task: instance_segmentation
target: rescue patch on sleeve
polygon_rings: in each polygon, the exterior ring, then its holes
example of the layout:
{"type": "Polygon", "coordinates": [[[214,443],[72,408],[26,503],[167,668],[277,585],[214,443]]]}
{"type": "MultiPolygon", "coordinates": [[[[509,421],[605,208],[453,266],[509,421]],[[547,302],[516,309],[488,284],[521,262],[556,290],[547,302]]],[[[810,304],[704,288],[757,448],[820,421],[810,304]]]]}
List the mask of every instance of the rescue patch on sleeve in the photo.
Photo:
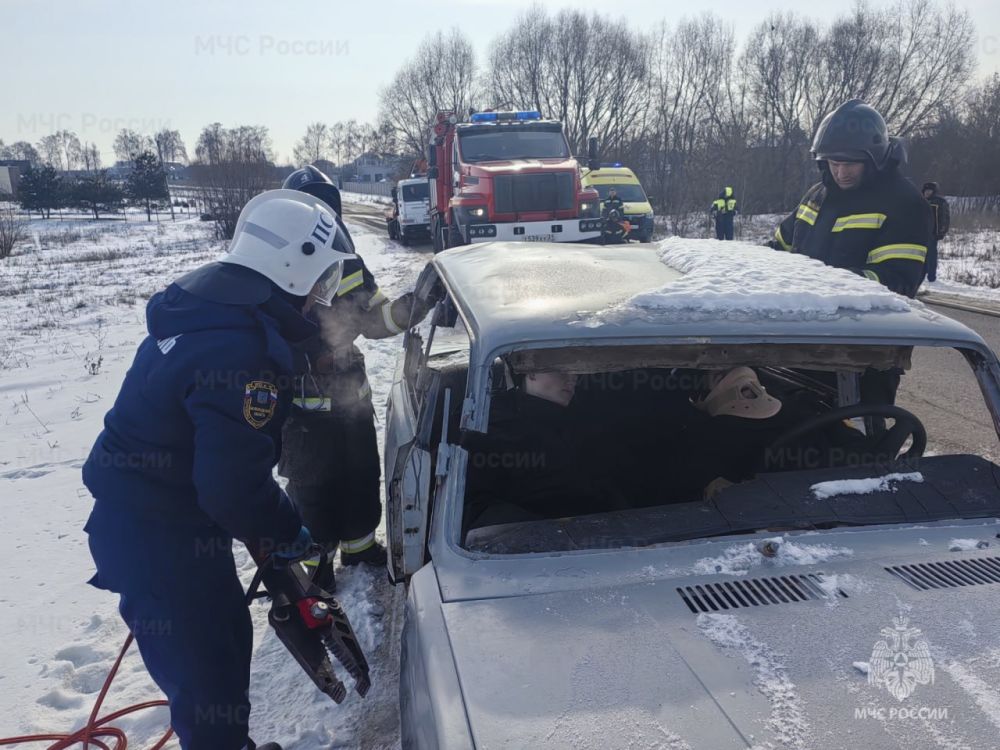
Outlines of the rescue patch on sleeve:
{"type": "Polygon", "coordinates": [[[278,393],[276,385],[266,381],[252,381],[246,384],[243,408],[243,413],[246,420],[254,429],[259,429],[267,425],[274,415],[278,401],[278,393]]]}

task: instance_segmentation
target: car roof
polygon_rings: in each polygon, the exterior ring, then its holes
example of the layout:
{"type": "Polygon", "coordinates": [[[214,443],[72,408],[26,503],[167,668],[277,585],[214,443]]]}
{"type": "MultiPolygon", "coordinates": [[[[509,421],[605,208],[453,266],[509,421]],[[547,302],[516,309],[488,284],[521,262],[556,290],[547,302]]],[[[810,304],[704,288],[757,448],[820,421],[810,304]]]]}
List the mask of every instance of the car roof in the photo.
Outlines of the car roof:
{"type": "MultiPolygon", "coordinates": [[[[600,339],[639,344],[633,339],[695,339],[697,343],[775,343],[840,342],[882,344],[962,346],[988,350],[980,336],[956,320],[935,313],[924,306],[857,277],[861,289],[889,306],[867,310],[850,309],[841,314],[810,319],[808,315],[783,319],[729,315],[709,309],[690,316],[676,309],[643,309],[639,315],[627,305],[639,295],[684,289],[688,284],[687,273],[662,261],[660,255],[672,239],[660,245],[595,246],[579,244],[508,242],[484,243],[450,249],[438,254],[433,261],[482,356],[501,348],[598,343],[600,339]]],[[[836,306],[841,298],[823,278],[823,273],[836,272],[855,284],[853,275],[823,266],[810,259],[743,245],[749,273],[770,274],[772,286],[793,290],[793,299],[819,299],[836,306]],[[780,277],[781,265],[765,258],[772,252],[777,259],[795,258],[785,279],[780,277]],[[794,275],[804,263],[815,265],[822,273],[794,275]]],[[[680,249],[735,253],[742,243],[707,240],[677,240],[680,249]]],[[[753,309],[755,293],[747,291],[747,305],[753,309]]]]}

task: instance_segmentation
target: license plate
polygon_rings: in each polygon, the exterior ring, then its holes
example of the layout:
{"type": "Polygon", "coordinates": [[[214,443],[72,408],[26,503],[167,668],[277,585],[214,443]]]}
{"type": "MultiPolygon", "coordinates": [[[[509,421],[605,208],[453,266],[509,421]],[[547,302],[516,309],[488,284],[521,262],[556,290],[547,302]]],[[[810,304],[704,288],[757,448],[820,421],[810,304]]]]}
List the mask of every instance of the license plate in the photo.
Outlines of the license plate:
{"type": "Polygon", "coordinates": [[[529,242],[555,242],[554,234],[545,234],[543,235],[527,235],[524,237],[524,241],[529,242]]]}

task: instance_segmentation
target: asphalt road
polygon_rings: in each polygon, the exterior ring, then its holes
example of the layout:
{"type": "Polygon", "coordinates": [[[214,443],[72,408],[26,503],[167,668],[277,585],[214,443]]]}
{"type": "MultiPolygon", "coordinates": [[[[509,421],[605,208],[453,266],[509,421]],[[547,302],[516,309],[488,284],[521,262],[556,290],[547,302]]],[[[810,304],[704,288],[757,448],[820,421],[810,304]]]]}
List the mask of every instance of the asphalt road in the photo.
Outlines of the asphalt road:
{"type": "Polygon", "coordinates": [[[361,203],[353,203],[345,201],[343,205],[344,211],[344,219],[350,222],[361,224],[367,228],[384,234],[388,238],[385,219],[386,205],[361,203]]]}
{"type": "MultiPolygon", "coordinates": [[[[982,395],[971,369],[959,353],[953,350],[937,349],[924,347],[914,351],[912,367],[902,378],[897,403],[915,414],[923,421],[928,432],[929,450],[938,453],[974,453],[996,460],[1000,457],[1000,444],[982,395]]],[[[929,305],[934,311],[957,320],[978,332],[994,351],[1000,351],[1000,317],[965,311],[937,305],[929,305]]]]}

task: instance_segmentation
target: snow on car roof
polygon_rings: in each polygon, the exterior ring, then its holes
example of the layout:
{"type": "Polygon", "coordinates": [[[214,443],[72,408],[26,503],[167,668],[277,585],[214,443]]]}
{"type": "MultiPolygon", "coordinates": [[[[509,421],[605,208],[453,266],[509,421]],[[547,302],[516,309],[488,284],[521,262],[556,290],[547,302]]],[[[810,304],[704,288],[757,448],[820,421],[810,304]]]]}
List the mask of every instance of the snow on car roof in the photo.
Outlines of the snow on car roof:
{"type": "Polygon", "coordinates": [[[454,248],[438,254],[434,261],[453,298],[470,325],[470,332],[489,349],[515,342],[543,342],[632,337],[693,337],[700,340],[807,341],[847,339],[857,343],[963,343],[986,347],[978,335],[963,325],[856,274],[801,256],[744,243],[697,239],[671,238],[654,245],[595,246],[578,244],[497,242],[454,248]]]}

